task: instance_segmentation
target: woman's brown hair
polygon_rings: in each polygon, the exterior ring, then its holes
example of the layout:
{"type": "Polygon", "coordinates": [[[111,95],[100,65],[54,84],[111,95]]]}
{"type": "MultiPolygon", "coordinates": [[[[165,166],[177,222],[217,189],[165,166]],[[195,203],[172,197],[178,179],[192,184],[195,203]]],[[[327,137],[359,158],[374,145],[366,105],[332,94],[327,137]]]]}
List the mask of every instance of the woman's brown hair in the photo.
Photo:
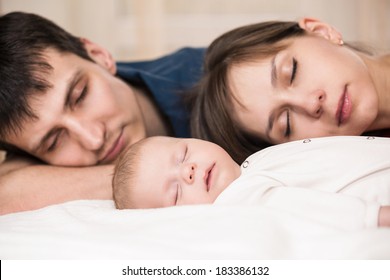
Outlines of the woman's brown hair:
{"type": "Polygon", "coordinates": [[[252,61],[256,59],[270,57],[288,46],[284,40],[293,37],[302,36],[306,32],[295,22],[269,21],[245,26],[232,30],[215,39],[209,47],[205,57],[204,68],[204,75],[194,92],[192,103],[192,107],[191,128],[192,136],[214,142],[224,148],[232,157],[236,162],[240,163],[251,154],[264,148],[271,145],[263,140],[248,134],[238,127],[233,118],[233,114],[232,99],[234,95],[229,87],[228,78],[229,71],[232,65],[244,62],[252,61]]]}

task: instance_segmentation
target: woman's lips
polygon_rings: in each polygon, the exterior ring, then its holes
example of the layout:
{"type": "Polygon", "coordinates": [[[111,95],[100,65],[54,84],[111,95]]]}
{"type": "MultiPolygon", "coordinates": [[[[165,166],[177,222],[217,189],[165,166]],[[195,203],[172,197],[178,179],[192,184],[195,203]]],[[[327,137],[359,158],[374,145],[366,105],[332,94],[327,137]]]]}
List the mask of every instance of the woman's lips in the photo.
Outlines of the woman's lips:
{"type": "Polygon", "coordinates": [[[206,190],[209,191],[210,191],[212,179],[213,172],[215,165],[215,163],[213,163],[211,167],[206,170],[205,174],[204,179],[206,186],[206,190]]]}
{"type": "Polygon", "coordinates": [[[122,150],[125,145],[124,145],[125,143],[123,135],[123,132],[120,133],[120,134],[109,151],[107,153],[103,159],[102,158],[102,162],[106,163],[111,162],[116,159],[116,158],[118,155],[122,150]]]}
{"type": "Polygon", "coordinates": [[[347,86],[346,85],[343,93],[339,101],[338,106],[336,113],[336,120],[339,126],[345,123],[349,118],[351,114],[352,110],[352,103],[349,95],[347,90],[347,86]]]}

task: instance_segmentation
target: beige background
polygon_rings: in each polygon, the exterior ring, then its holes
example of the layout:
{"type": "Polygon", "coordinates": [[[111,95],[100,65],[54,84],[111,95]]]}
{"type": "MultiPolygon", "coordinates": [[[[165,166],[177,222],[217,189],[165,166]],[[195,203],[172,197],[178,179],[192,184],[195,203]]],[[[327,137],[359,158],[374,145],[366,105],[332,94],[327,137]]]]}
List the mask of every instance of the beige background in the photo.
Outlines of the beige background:
{"type": "Polygon", "coordinates": [[[273,19],[290,20],[296,20],[304,16],[312,16],[330,23],[343,33],[345,41],[362,41],[380,49],[390,49],[390,4],[390,0],[240,0],[81,0],[0,0],[0,11],[3,13],[16,10],[20,10],[38,13],[53,20],[76,35],[86,37],[108,48],[113,54],[115,58],[123,60],[152,58],[174,50],[183,46],[206,46],[217,36],[230,29],[244,24],[273,19]]]}

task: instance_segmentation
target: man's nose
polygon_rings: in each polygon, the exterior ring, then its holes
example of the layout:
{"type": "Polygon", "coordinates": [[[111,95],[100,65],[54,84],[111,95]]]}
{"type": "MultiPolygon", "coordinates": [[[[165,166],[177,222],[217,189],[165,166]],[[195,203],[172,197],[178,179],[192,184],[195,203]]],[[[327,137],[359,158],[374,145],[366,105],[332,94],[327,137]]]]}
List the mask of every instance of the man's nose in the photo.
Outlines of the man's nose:
{"type": "Polygon", "coordinates": [[[85,149],[92,150],[98,150],[102,147],[104,143],[105,133],[104,125],[98,122],[94,122],[82,121],[73,119],[69,119],[67,122],[68,130],[72,135],[85,149]]]}
{"type": "Polygon", "coordinates": [[[182,165],[181,172],[182,179],[188,184],[193,184],[195,180],[195,176],[196,164],[192,163],[186,163],[182,165]]]}

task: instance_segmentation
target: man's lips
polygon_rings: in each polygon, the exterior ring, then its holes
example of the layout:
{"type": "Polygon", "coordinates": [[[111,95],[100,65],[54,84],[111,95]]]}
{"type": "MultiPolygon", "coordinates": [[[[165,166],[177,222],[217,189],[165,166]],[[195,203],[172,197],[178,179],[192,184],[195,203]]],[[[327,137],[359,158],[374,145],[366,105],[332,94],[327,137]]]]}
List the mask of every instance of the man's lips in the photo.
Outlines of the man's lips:
{"type": "Polygon", "coordinates": [[[213,163],[206,171],[204,177],[204,179],[207,191],[210,191],[212,179],[213,172],[215,165],[215,163],[213,163]]]}
{"type": "Polygon", "coordinates": [[[117,139],[116,139],[111,147],[101,161],[101,162],[105,163],[112,162],[118,155],[123,149],[125,145],[124,145],[125,143],[123,135],[123,131],[121,131],[121,132],[117,139]]]}
{"type": "Polygon", "coordinates": [[[336,113],[336,120],[339,126],[344,123],[348,120],[351,114],[352,108],[352,103],[349,95],[347,90],[347,86],[345,86],[344,91],[339,101],[338,106],[336,113]]]}

